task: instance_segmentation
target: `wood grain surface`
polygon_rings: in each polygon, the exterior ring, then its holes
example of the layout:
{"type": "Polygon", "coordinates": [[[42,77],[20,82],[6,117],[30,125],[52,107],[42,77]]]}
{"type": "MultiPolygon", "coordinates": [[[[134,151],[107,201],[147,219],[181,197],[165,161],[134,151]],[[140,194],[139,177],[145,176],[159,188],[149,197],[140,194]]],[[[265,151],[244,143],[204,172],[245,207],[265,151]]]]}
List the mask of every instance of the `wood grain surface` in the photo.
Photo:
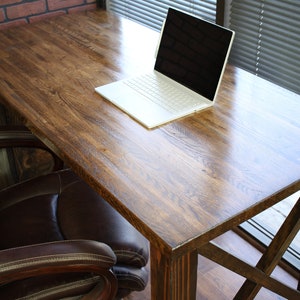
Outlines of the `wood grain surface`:
{"type": "Polygon", "coordinates": [[[21,112],[30,128],[65,160],[69,165],[112,203],[142,231],[148,236],[154,235],[160,246],[168,250],[188,244],[191,239],[206,241],[271,205],[299,188],[300,168],[300,97],[232,66],[227,68],[216,105],[210,109],[150,131],[144,128],[93,91],[95,87],[151,68],[158,34],[124,19],[120,19],[101,11],[69,16],[1,32],[1,92],[4,102],[21,112]]]}
{"type": "Polygon", "coordinates": [[[95,87],[152,69],[159,34],[127,20],[100,10],[54,18],[42,22],[0,32],[0,95],[3,102],[23,115],[27,126],[53,150],[78,174],[94,188],[141,232],[147,237],[155,249],[175,260],[194,251],[198,247],[269,207],[300,189],[300,96],[288,91],[228,64],[215,106],[204,111],[149,131],[94,92],[95,87]]]}

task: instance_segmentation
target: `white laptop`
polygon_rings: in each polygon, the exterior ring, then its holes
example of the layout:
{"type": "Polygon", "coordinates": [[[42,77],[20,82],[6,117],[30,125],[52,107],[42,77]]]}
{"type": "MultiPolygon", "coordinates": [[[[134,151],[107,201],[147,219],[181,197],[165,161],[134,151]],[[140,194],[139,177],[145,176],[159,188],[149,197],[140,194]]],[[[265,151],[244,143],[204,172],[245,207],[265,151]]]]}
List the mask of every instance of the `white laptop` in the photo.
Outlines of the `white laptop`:
{"type": "Polygon", "coordinates": [[[231,47],[234,35],[233,31],[174,9],[169,8],[167,16],[162,30],[160,42],[157,53],[154,69],[150,72],[95,88],[96,92],[100,94],[147,128],[153,128],[212,106],[214,103],[231,47]]]}

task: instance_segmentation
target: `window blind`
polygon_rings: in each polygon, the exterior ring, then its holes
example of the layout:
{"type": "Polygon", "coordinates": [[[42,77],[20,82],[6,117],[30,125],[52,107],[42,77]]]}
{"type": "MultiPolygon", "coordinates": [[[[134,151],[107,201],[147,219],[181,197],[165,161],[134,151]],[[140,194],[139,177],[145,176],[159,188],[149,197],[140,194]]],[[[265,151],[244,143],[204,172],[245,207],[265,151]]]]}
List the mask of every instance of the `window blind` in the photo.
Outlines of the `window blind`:
{"type": "Polygon", "coordinates": [[[300,11],[300,0],[232,0],[230,12],[230,28],[236,32],[235,40],[233,46],[230,57],[230,62],[272,82],[294,91],[300,93],[300,11]]]}
{"type": "Polygon", "coordinates": [[[154,29],[159,31],[161,29],[162,23],[167,13],[168,8],[170,7],[184,11],[190,13],[207,20],[214,22],[216,21],[216,6],[217,0],[192,0],[188,1],[182,0],[175,0],[171,1],[167,0],[122,0],[107,0],[107,9],[114,12],[154,29]]]}

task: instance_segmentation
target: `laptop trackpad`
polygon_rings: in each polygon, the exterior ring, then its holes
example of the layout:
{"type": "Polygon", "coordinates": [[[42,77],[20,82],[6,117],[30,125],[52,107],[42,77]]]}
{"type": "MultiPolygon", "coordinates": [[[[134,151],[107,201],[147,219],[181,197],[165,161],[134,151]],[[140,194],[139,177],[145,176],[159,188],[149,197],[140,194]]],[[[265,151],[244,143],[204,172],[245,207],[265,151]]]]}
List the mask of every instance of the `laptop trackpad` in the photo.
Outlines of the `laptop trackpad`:
{"type": "Polygon", "coordinates": [[[95,91],[114,104],[128,114],[148,128],[152,128],[160,125],[166,122],[166,118],[167,119],[173,120],[174,116],[169,112],[163,108],[154,103],[146,97],[142,95],[130,88],[126,84],[122,84],[122,89],[119,82],[113,82],[113,83],[102,86],[95,88],[95,91]]]}

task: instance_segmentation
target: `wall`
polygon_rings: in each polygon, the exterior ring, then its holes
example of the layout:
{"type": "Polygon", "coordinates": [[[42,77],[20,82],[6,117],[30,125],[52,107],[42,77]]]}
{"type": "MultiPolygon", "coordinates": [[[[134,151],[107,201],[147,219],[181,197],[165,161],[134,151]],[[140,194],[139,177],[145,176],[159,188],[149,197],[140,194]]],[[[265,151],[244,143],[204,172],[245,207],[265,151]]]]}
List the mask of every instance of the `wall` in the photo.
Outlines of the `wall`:
{"type": "Polygon", "coordinates": [[[97,8],[97,0],[0,0],[0,30],[15,26],[23,25],[29,23],[36,22],[40,20],[48,17],[55,16],[68,13],[72,13],[77,12],[83,10],[89,10],[97,8]]]}

